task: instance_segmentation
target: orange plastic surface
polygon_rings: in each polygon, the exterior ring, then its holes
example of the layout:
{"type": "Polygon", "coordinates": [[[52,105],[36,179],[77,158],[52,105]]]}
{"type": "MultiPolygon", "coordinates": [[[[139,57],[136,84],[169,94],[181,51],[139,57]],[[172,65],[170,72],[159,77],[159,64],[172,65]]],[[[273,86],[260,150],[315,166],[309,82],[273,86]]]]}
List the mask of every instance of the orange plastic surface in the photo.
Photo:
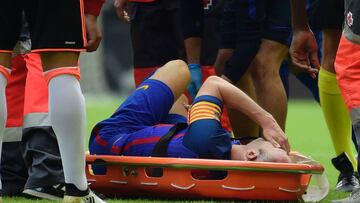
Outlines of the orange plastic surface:
{"type": "Polygon", "coordinates": [[[261,200],[298,200],[305,192],[308,186],[312,174],[321,174],[324,169],[320,164],[313,164],[273,163],[224,160],[196,159],[172,158],[139,157],[119,156],[101,156],[87,155],[87,177],[91,188],[108,196],[127,197],[142,197],[146,196],[182,199],[182,198],[199,199],[261,200]],[[201,179],[201,174],[205,175],[211,170],[226,171],[227,175],[223,178],[209,178],[201,179]],[[106,174],[102,175],[93,175],[90,164],[99,165],[106,166],[106,174]],[[146,170],[155,167],[162,168],[163,172],[161,177],[150,177],[146,170]]]}

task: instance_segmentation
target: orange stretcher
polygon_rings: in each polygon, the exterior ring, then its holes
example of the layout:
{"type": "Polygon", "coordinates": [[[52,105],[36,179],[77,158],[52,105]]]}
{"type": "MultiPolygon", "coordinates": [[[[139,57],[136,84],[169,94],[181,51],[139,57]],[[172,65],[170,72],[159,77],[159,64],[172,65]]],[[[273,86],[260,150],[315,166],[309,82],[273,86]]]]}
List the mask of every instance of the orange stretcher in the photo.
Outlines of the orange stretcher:
{"type": "MultiPolygon", "coordinates": [[[[317,174],[322,174],[324,170],[323,166],[315,162],[293,163],[279,163],[257,162],[226,160],[195,159],[177,158],[140,157],[120,156],[109,156],[87,155],[87,177],[92,189],[108,196],[125,197],[148,197],[186,199],[196,199],[253,200],[276,200],[280,201],[299,200],[306,191],[312,175],[317,174]],[[91,167],[95,165],[101,167],[107,170],[101,175],[94,175],[91,167]],[[213,173],[223,174],[219,176],[210,175],[213,173]],[[162,173],[151,173],[155,171],[162,173]]],[[[297,154],[293,154],[298,161],[301,155],[297,154]]]]}

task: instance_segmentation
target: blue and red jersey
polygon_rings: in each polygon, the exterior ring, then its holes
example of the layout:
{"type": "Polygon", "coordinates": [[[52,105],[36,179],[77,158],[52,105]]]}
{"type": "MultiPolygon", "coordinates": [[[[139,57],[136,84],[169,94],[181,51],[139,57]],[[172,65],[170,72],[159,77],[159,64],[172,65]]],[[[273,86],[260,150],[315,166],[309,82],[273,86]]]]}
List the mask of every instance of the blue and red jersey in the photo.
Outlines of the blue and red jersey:
{"type": "MultiPolygon", "coordinates": [[[[169,87],[161,81],[152,79],[147,79],[141,84],[139,88],[127,98],[111,117],[102,121],[95,126],[91,134],[89,148],[91,154],[108,155],[145,156],[151,156],[155,144],[177,123],[186,123],[188,119],[183,116],[169,113],[174,101],[174,97],[169,87]]],[[[223,129],[218,118],[221,114],[222,104],[220,100],[214,97],[205,95],[195,99],[192,110],[190,110],[193,114],[189,116],[190,120],[190,125],[186,128],[177,132],[168,144],[168,157],[191,158],[203,158],[230,159],[231,143],[230,138],[230,134],[223,129]]]]}

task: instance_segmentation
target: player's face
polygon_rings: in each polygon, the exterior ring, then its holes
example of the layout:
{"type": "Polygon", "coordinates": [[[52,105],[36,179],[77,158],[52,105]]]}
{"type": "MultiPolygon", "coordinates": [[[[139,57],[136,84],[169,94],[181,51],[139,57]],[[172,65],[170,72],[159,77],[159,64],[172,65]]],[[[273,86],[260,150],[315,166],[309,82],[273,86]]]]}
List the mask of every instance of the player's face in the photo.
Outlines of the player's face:
{"type": "Polygon", "coordinates": [[[247,148],[250,149],[247,151],[253,151],[256,155],[257,156],[253,158],[253,161],[277,162],[287,163],[291,162],[290,158],[287,154],[283,149],[274,147],[271,143],[260,138],[253,141],[248,144],[247,148]]]}
{"type": "Polygon", "coordinates": [[[273,148],[265,149],[263,152],[265,153],[264,157],[265,156],[268,158],[264,160],[263,161],[277,162],[284,163],[290,163],[291,161],[290,157],[287,154],[283,149],[272,147],[273,148]]]}

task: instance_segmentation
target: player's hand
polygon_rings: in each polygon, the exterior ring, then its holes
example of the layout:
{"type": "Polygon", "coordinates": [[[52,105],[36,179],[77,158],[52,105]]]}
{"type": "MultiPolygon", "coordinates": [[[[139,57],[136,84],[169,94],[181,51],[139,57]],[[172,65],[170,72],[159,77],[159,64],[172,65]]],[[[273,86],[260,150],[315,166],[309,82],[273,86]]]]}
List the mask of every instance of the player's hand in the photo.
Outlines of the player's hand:
{"type": "Polygon", "coordinates": [[[97,16],[86,14],[85,18],[86,20],[86,24],[87,42],[87,47],[86,47],[88,52],[92,52],[97,50],[101,41],[102,37],[101,31],[97,23],[97,16]]]}
{"type": "Polygon", "coordinates": [[[316,78],[316,74],[317,74],[320,67],[320,65],[317,53],[318,48],[317,45],[316,40],[314,35],[310,29],[306,29],[308,30],[295,30],[293,33],[293,37],[290,49],[290,53],[292,61],[296,66],[307,72],[311,75],[312,78],[316,78]]]}
{"type": "Polygon", "coordinates": [[[116,10],[116,12],[119,18],[126,21],[126,22],[130,22],[130,18],[128,12],[127,13],[126,8],[128,0],[115,0],[114,2],[114,6],[116,10]]]}
{"type": "Polygon", "coordinates": [[[290,152],[290,145],[286,135],[280,127],[275,120],[276,119],[271,118],[268,123],[264,126],[262,126],[263,130],[263,135],[266,140],[272,143],[274,147],[282,148],[284,150],[288,153],[290,152]]]}
{"type": "Polygon", "coordinates": [[[202,75],[201,68],[199,64],[189,64],[189,68],[191,75],[191,81],[187,88],[187,89],[189,93],[192,98],[193,99],[194,99],[201,86],[202,82],[202,75]]]}

